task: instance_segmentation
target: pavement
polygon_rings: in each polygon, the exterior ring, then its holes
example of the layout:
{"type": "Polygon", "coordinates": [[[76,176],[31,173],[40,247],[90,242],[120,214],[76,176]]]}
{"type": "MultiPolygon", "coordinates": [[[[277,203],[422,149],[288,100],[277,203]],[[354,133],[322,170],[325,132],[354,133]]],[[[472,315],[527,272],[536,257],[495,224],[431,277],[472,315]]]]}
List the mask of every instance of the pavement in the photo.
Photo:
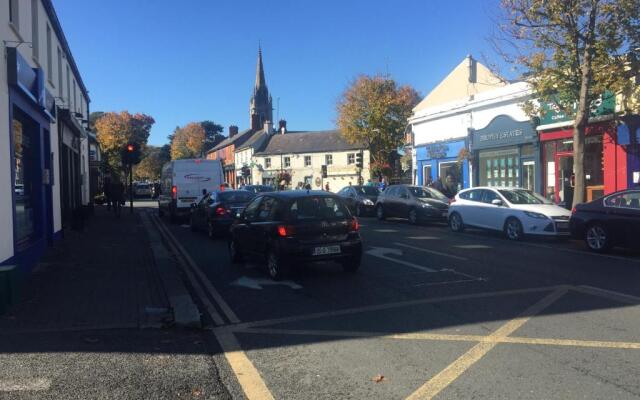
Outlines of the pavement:
{"type": "Polygon", "coordinates": [[[65,231],[65,238],[50,248],[29,277],[19,302],[0,318],[0,399],[120,399],[124,398],[191,399],[224,399],[230,397],[219,375],[214,356],[220,352],[218,344],[204,331],[178,327],[172,311],[176,294],[190,296],[182,281],[178,265],[161,245],[139,210],[132,214],[126,208],[119,219],[102,207],[96,207],[95,214],[85,224],[83,231],[65,231]],[[165,281],[167,272],[174,280],[167,285],[165,281]]]}
{"type": "Polygon", "coordinates": [[[223,356],[216,359],[233,398],[268,399],[334,399],[338,398],[413,399],[514,399],[640,399],[640,285],[640,252],[618,249],[606,256],[587,252],[581,242],[565,239],[529,239],[514,244],[497,233],[468,230],[461,234],[452,233],[444,224],[410,225],[405,221],[361,218],[362,234],[366,251],[361,269],[354,275],[344,274],[339,266],[331,263],[301,266],[284,282],[271,282],[262,264],[250,261],[240,266],[230,264],[224,239],[211,240],[203,233],[192,233],[186,224],[160,225],[192,272],[204,313],[212,315],[205,324],[220,344],[223,356]]]}

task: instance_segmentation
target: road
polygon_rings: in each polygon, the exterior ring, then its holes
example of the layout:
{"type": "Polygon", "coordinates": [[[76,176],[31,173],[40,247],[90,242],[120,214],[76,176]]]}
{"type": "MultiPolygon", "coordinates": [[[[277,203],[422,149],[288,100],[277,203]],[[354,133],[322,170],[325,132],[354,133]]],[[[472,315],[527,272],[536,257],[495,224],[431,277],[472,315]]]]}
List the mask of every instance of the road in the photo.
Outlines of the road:
{"type": "Polygon", "coordinates": [[[224,353],[217,358],[227,385],[234,398],[319,399],[355,398],[394,399],[404,398],[553,399],[593,398],[640,399],[640,257],[637,252],[620,250],[605,256],[585,252],[581,243],[567,240],[529,240],[517,243],[509,242],[499,235],[475,230],[456,235],[444,225],[412,226],[401,220],[383,221],[363,217],[361,231],[365,245],[365,257],[360,271],[354,275],[344,274],[339,266],[330,264],[307,266],[294,271],[289,280],[274,285],[261,265],[233,266],[228,259],[225,240],[211,240],[202,233],[192,233],[187,225],[161,223],[193,271],[202,306],[208,316],[208,328],[216,336],[224,353]]]}

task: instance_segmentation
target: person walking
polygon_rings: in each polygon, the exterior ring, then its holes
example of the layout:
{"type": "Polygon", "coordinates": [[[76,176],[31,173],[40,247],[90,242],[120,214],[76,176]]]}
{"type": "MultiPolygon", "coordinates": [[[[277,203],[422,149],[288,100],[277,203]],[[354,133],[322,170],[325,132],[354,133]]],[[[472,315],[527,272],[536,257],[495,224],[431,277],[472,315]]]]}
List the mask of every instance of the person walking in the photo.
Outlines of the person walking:
{"type": "Polygon", "coordinates": [[[329,183],[326,183],[325,187],[325,191],[330,192],[330,188],[329,183]]]}
{"type": "Polygon", "coordinates": [[[125,199],[124,196],[125,190],[124,185],[118,176],[114,175],[111,181],[111,185],[110,192],[115,214],[117,218],[120,218],[121,213],[122,205],[125,199]]]}

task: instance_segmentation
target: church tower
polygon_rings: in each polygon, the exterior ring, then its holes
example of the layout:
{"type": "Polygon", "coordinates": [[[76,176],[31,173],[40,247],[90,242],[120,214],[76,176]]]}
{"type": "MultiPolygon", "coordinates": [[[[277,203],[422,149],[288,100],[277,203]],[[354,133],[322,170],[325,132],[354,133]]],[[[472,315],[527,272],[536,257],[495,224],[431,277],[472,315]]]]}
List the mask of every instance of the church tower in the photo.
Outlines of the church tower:
{"type": "Polygon", "coordinates": [[[267,88],[263,66],[261,49],[259,45],[255,84],[253,94],[250,101],[250,128],[253,130],[259,130],[264,127],[264,123],[268,121],[273,122],[272,113],[272,99],[267,88]]]}

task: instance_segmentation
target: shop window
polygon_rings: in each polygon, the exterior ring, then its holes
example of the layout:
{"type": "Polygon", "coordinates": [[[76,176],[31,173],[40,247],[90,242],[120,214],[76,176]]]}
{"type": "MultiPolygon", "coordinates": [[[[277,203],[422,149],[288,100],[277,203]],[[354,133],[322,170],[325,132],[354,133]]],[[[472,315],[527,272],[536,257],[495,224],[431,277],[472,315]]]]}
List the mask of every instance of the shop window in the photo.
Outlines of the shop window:
{"type": "Polygon", "coordinates": [[[518,151],[516,147],[505,150],[489,151],[481,151],[479,154],[479,164],[480,168],[479,175],[480,186],[491,186],[514,187],[519,186],[519,171],[520,167],[518,151]]]}
{"type": "Polygon", "coordinates": [[[522,182],[522,187],[528,190],[535,191],[535,161],[524,161],[522,169],[523,173],[522,182]]]}
{"type": "Polygon", "coordinates": [[[423,183],[421,183],[425,186],[428,186],[432,184],[433,179],[432,178],[432,169],[431,165],[424,165],[423,168],[423,183]]]}
{"type": "Polygon", "coordinates": [[[25,118],[16,117],[17,111],[16,109],[12,123],[14,154],[14,207],[15,219],[14,223],[16,235],[14,240],[18,246],[27,243],[36,235],[36,207],[38,200],[37,190],[41,180],[38,154],[37,125],[28,123],[25,118]]]}
{"type": "Polygon", "coordinates": [[[555,142],[552,141],[544,143],[544,156],[546,172],[546,182],[544,194],[546,199],[550,201],[555,201],[555,158],[554,160],[555,152],[555,142]]]}

